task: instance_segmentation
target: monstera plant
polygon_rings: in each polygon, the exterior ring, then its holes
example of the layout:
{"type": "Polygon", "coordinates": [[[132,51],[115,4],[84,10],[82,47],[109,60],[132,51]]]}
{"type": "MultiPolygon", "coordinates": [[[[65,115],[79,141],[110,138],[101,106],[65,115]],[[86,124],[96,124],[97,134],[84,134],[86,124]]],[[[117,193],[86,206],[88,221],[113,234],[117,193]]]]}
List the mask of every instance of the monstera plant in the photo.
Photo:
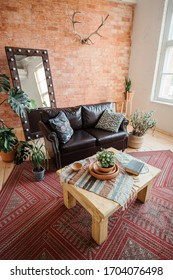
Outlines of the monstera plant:
{"type": "MultiPolygon", "coordinates": [[[[0,74],[0,94],[4,95],[4,97],[0,103],[0,107],[3,103],[7,102],[10,106],[13,111],[19,116],[21,117],[25,116],[26,112],[26,110],[30,110],[31,106],[31,102],[27,94],[22,91],[21,89],[15,88],[11,88],[9,78],[8,76],[4,74],[0,74]]],[[[17,137],[14,132],[14,128],[10,127],[9,127],[5,124],[4,120],[0,119],[0,150],[1,156],[4,161],[13,161],[14,155],[14,151],[18,141],[17,137]],[[10,158],[7,157],[9,154],[10,158]]],[[[1,111],[1,106],[0,109],[1,111]]]]}

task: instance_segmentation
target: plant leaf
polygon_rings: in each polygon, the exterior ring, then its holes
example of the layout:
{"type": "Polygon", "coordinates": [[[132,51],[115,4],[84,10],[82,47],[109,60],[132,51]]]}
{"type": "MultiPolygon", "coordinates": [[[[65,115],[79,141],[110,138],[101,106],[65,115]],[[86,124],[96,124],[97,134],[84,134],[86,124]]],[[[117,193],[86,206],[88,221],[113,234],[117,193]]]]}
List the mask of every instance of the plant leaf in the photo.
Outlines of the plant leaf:
{"type": "Polygon", "coordinates": [[[25,117],[26,115],[26,110],[30,110],[30,101],[27,94],[22,91],[21,89],[13,88],[9,91],[9,95],[8,102],[13,110],[16,114],[22,117],[25,117]]]}
{"type": "Polygon", "coordinates": [[[0,92],[5,93],[9,91],[10,87],[9,77],[4,74],[0,74],[0,92]]]}

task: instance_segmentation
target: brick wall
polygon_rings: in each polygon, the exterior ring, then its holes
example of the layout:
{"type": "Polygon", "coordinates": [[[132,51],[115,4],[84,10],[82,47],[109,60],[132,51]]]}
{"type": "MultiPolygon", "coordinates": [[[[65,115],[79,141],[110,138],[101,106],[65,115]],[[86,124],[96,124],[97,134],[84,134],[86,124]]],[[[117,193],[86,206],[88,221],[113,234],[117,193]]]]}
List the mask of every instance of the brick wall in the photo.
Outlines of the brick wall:
{"type": "MultiPolygon", "coordinates": [[[[120,102],[122,98],[122,93],[124,89],[124,78],[128,73],[133,15],[134,8],[130,5],[118,3],[108,2],[105,0],[44,0],[40,1],[30,0],[0,0],[0,20],[2,24],[0,27],[0,71],[10,76],[4,48],[6,46],[47,49],[48,51],[56,98],[57,107],[71,106],[81,104],[97,103],[107,101],[120,102]],[[82,13],[76,17],[83,23],[77,25],[78,31],[82,34],[87,34],[95,30],[101,22],[101,16],[105,17],[109,12],[109,16],[104,26],[100,30],[101,37],[94,35],[92,38],[94,45],[81,45],[75,38],[70,20],[67,14],[72,14],[74,10],[78,10],[82,13]]],[[[8,110],[8,105],[4,104],[1,108],[0,113],[0,118],[6,119],[7,124],[13,126],[20,127],[20,119],[10,110],[8,110]]]]}

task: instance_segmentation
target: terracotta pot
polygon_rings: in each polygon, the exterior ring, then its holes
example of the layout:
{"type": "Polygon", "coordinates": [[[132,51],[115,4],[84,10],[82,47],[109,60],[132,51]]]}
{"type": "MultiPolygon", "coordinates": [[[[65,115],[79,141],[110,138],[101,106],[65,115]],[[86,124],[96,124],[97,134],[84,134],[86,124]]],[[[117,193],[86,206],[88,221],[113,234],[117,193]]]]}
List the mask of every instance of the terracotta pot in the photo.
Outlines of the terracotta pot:
{"type": "Polygon", "coordinates": [[[14,159],[15,153],[18,145],[19,144],[15,145],[12,151],[5,153],[2,151],[1,150],[0,155],[3,161],[6,162],[12,162],[14,159]]]}
{"type": "Polygon", "coordinates": [[[99,170],[105,173],[112,171],[114,169],[115,165],[112,166],[107,168],[103,167],[102,168],[100,162],[97,161],[97,165],[99,170]]]}
{"type": "Polygon", "coordinates": [[[136,149],[140,148],[142,145],[144,140],[144,136],[138,136],[134,135],[131,133],[129,134],[128,143],[128,147],[130,147],[136,149]]]}

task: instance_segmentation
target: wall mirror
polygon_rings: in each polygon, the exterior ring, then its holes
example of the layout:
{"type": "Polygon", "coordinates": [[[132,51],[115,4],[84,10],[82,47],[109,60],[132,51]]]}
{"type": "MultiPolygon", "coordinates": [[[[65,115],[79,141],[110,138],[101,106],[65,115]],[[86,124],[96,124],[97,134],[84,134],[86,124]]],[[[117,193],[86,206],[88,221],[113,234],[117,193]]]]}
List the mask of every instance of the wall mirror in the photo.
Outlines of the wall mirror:
{"type": "Polygon", "coordinates": [[[10,47],[6,46],[5,49],[12,80],[13,86],[21,89],[28,94],[29,98],[34,101],[34,108],[30,112],[26,112],[26,117],[21,119],[24,133],[26,140],[36,139],[43,136],[38,126],[38,123],[40,119],[40,111],[46,108],[55,108],[56,104],[54,91],[51,73],[48,55],[48,51],[41,49],[37,49],[10,47]]]}

